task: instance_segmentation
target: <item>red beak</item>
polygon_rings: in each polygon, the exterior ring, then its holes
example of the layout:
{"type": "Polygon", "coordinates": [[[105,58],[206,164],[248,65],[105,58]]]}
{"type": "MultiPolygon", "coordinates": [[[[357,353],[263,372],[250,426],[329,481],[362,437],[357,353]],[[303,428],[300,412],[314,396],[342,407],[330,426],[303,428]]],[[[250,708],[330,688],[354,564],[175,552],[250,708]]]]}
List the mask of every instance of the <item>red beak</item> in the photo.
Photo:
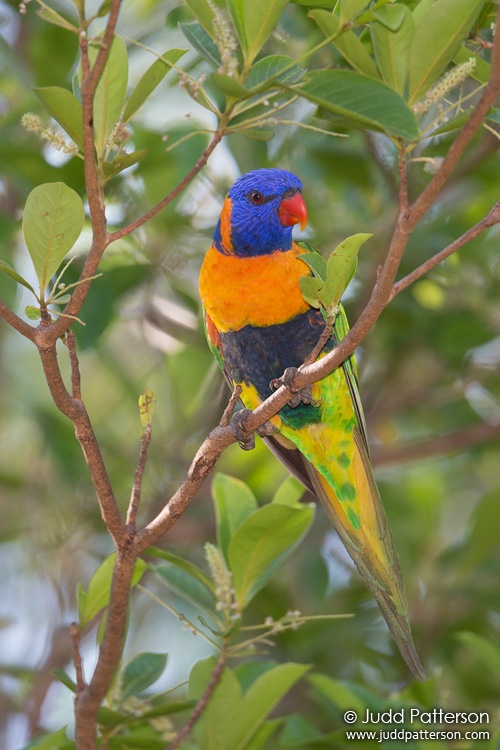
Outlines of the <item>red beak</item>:
{"type": "Polygon", "coordinates": [[[302,197],[301,193],[297,191],[292,197],[283,199],[278,210],[278,215],[282,225],[285,226],[292,226],[299,223],[303,231],[307,223],[307,210],[306,205],[302,197]]]}

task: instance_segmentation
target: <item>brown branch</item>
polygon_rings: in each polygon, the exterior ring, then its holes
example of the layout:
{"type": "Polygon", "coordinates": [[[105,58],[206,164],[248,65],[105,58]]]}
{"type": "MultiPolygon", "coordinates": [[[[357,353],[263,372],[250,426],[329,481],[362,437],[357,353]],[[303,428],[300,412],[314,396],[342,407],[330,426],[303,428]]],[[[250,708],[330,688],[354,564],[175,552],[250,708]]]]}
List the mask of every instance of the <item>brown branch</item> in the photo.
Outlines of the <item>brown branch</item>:
{"type": "Polygon", "coordinates": [[[330,323],[325,324],[324,328],[316,344],[305,361],[305,366],[313,363],[317,358],[330,338],[333,328],[333,323],[329,322],[330,323]]]}
{"type": "Polygon", "coordinates": [[[222,676],[224,670],[226,657],[223,650],[211,675],[210,680],[193,710],[191,715],[186,723],[179,732],[175,738],[168,746],[167,750],[177,750],[180,746],[182,742],[189,734],[207,706],[210,699],[222,676]]]}
{"type": "Polygon", "coordinates": [[[129,530],[135,530],[138,510],[141,496],[142,484],[147,458],[148,449],[151,441],[152,433],[152,428],[150,423],[145,428],[141,440],[141,447],[139,460],[136,468],[133,486],[126,519],[126,524],[129,530]]]}
{"type": "Polygon", "coordinates": [[[117,547],[123,539],[125,534],[125,525],[117,504],[97,440],[85,406],[81,400],[72,397],[66,387],[59,367],[55,345],[47,348],[39,344],[39,352],[47,383],[55,405],[72,421],[75,429],[75,434],[81,446],[97,496],[104,522],[117,547]]]}
{"type": "MultiPolygon", "coordinates": [[[[481,98],[471,114],[464,128],[460,131],[445,157],[440,168],[410,208],[410,214],[408,225],[413,229],[423,217],[438,195],[448,179],[475,133],[481,125],[489,110],[500,92],[500,39],[497,33],[492,49],[490,78],[481,98]]],[[[496,16],[497,29],[500,24],[500,4],[496,16]]]]}
{"type": "Polygon", "coordinates": [[[76,344],[74,334],[72,330],[69,330],[66,336],[66,344],[68,348],[70,360],[71,368],[72,396],[76,400],[81,401],[81,379],[78,359],[76,351],[76,344]]]}
{"type": "Polygon", "coordinates": [[[96,720],[97,712],[108,690],[123,652],[131,583],[137,555],[131,544],[124,544],[123,549],[117,551],[115,566],[113,576],[104,637],[99,650],[98,660],[91,681],[76,695],[75,704],[76,724],[75,728],[76,746],[79,750],[96,750],[96,720]]]}
{"type": "Polygon", "coordinates": [[[178,196],[202,169],[206,164],[210,156],[222,139],[224,135],[224,125],[221,124],[214,134],[212,139],[197,161],[195,165],[174,189],[157,204],[140,217],[126,226],[112,233],[108,234],[107,239],[107,245],[131,233],[147,222],[157,214],[178,196]]]}
{"type": "MultiPolygon", "coordinates": [[[[248,415],[245,426],[248,433],[253,432],[278,413],[289,400],[291,388],[294,393],[325,377],[350,356],[372,328],[385,307],[392,298],[394,281],[410,234],[436,198],[488,111],[500,88],[500,36],[498,34],[493,52],[491,78],[476,109],[455,141],[438,172],[413,204],[409,206],[405,152],[400,148],[398,167],[400,176],[399,199],[399,211],[387,254],[368,302],[355,324],[344,339],[330,352],[320,360],[301,366],[289,386],[282,386],[248,415]]],[[[223,450],[236,441],[229,427],[217,427],[204,441],[190,467],[187,477],[157,517],[138,535],[137,542],[140,551],[152,544],[173,525],[189,504],[203,482],[213,469],[223,450]]],[[[497,21],[500,22],[500,6],[497,21]]]]}
{"type": "Polygon", "coordinates": [[[73,655],[73,659],[76,675],[76,688],[78,694],[85,689],[86,685],[83,674],[83,667],[79,645],[80,637],[80,631],[76,622],[70,624],[70,633],[73,655]]]}
{"type": "MultiPolygon", "coordinates": [[[[136,548],[139,554],[155,542],[173,526],[186,509],[207,477],[211,474],[220,456],[227,447],[236,441],[230,426],[223,427],[219,426],[212,430],[198,450],[192,462],[185,479],[160,512],[148,525],[137,534],[136,541],[136,548]]],[[[278,394],[286,395],[273,412],[273,415],[286,404],[290,397],[288,392],[284,387],[279,390],[264,403],[267,404],[278,394]]],[[[265,418],[261,419],[252,412],[253,421],[249,431],[252,431],[265,422],[265,418]]]]}
{"type": "Polygon", "coordinates": [[[399,293],[431,270],[441,262],[466,244],[474,239],[485,230],[499,223],[500,223],[500,201],[498,201],[483,219],[470,228],[462,235],[441,251],[430,258],[406,276],[394,284],[391,296],[391,300],[399,293]]]}
{"type": "Polygon", "coordinates": [[[439,455],[463,450],[481,443],[500,438],[500,424],[493,424],[479,423],[454,432],[424,441],[399,446],[380,448],[371,453],[374,466],[378,466],[422,459],[439,455]]]}
{"type": "Polygon", "coordinates": [[[234,388],[230,399],[224,411],[219,423],[221,427],[227,426],[229,424],[232,413],[241,395],[242,389],[242,385],[238,385],[234,387],[234,388]]]}
{"type": "Polygon", "coordinates": [[[4,319],[7,323],[19,333],[30,340],[34,342],[36,334],[36,329],[24,321],[19,317],[2,301],[0,301],[0,317],[4,319]]]}

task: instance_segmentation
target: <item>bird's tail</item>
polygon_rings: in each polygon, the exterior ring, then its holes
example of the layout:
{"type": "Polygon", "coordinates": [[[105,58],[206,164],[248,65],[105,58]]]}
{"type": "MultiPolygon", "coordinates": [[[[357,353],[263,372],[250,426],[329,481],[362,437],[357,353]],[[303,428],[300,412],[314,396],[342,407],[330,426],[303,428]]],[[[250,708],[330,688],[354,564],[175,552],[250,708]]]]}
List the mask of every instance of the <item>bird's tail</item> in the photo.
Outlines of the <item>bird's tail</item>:
{"type": "Polygon", "coordinates": [[[359,513],[358,529],[346,515],[346,502],[340,502],[336,493],[326,478],[310,462],[305,462],[309,477],[316,492],[346,548],[356,565],[361,576],[375,597],[403,658],[412,672],[419,679],[425,682],[425,675],[413,642],[408,616],[408,609],[405,590],[399,560],[389,524],[374,479],[370,461],[360,434],[357,428],[354,432],[355,447],[352,462],[359,513]]]}

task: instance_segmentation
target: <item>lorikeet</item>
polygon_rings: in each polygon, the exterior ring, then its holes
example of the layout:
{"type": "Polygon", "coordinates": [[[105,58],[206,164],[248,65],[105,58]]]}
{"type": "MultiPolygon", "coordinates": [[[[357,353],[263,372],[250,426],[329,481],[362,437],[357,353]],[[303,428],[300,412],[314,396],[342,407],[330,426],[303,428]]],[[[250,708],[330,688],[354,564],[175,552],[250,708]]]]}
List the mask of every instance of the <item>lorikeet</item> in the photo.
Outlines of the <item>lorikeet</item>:
{"type": "MultiPolygon", "coordinates": [[[[292,173],[279,169],[259,169],[240,176],[227,195],[214,234],[213,244],[206,255],[201,269],[200,290],[205,310],[205,323],[209,344],[230,385],[242,386],[241,399],[245,407],[253,409],[272,393],[270,382],[281,378],[286,368],[300,366],[312,351],[324,327],[322,313],[306,302],[299,288],[299,277],[310,274],[310,268],[298,256],[305,251],[292,238],[293,225],[300,223],[303,228],[308,220],[301,181],[292,173]]],[[[309,393],[299,394],[271,420],[273,433],[264,438],[274,453],[321,502],[366,584],[375,597],[404,659],[416,677],[426,679],[412,640],[403,580],[393,538],[372,473],[363,412],[359,395],[355,360],[353,355],[331,374],[313,386],[309,393]]],[[[336,318],[332,336],[320,356],[332,349],[349,329],[342,309],[336,318]]]]}

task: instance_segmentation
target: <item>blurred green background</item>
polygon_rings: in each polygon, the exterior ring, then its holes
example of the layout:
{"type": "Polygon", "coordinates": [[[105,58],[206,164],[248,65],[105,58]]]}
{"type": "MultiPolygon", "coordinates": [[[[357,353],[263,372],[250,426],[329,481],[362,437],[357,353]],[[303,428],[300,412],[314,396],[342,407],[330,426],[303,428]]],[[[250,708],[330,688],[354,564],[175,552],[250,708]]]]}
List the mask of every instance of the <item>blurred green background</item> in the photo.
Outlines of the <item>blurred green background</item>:
{"type": "MultiPolygon", "coordinates": [[[[500,467],[498,439],[500,420],[500,231],[496,226],[393,300],[358,352],[362,392],[381,494],[390,519],[405,575],[416,644],[431,680],[414,692],[430,705],[446,704],[458,710],[500,710],[500,467]],[[491,425],[491,439],[472,442],[477,425],[491,425]],[[458,449],[442,452],[439,436],[453,435],[458,449]],[[397,450],[418,443],[410,458],[402,459],[397,450]]],[[[197,287],[198,272],[226,191],[239,173],[256,167],[279,166],[300,174],[310,218],[304,237],[327,254],[348,234],[371,231],[375,236],[362,248],[358,273],[344,301],[352,322],[366,302],[396,216],[396,172],[393,152],[383,136],[352,131],[342,140],[284,124],[268,144],[231,135],[218,149],[203,172],[179,199],[141,230],[110,248],[82,312],[85,327],[76,325],[84,395],[120,505],[126,509],[139,448],[138,396],[146,386],[157,393],[157,409],[140,520],[151,519],[178,485],[204,435],[217,423],[229,395],[205,343],[197,287]]],[[[52,730],[71,721],[71,694],[50,677],[53,668],[70,668],[71,656],[67,625],[75,616],[75,585],[87,582],[99,561],[111,551],[84,462],[69,422],[52,405],[35,349],[3,323],[0,336],[0,746],[16,750],[39,725],[52,730]]],[[[277,578],[253,603],[255,620],[298,609],[305,613],[355,613],[355,619],[312,625],[281,637],[272,656],[313,664],[316,669],[387,695],[409,679],[375,605],[319,508],[313,530],[277,578]]],[[[30,280],[32,273],[19,226],[27,194],[40,182],[62,180],[83,193],[82,162],[59,154],[20,127],[20,118],[27,110],[46,116],[31,87],[69,83],[75,72],[78,38],[40,20],[30,5],[25,16],[6,0],[0,3],[0,255],[30,280]]],[[[170,74],[132,125],[133,145],[149,150],[141,164],[109,182],[109,225],[133,219],[165,195],[196,161],[208,140],[202,133],[167,152],[176,138],[215,124],[170,74]]],[[[482,129],[436,205],[413,235],[400,272],[404,275],[480,220],[498,198],[498,138],[482,129]]],[[[149,649],[171,653],[165,686],[182,682],[194,660],[210,652],[140,592],[131,622],[126,655],[149,649]]],[[[118,32],[160,52],[173,47],[188,47],[176,24],[189,13],[174,2],[124,3],[118,32]]],[[[287,474],[260,442],[252,454],[231,446],[217,468],[247,481],[261,503],[268,501],[287,474]]],[[[214,518],[208,482],[165,541],[171,549],[201,563],[204,541],[214,539],[214,518]]],[[[295,57],[321,35],[302,7],[289,5],[268,47],[295,57]]],[[[30,299],[8,278],[0,275],[0,298],[21,312],[30,299]]],[[[144,47],[130,44],[131,81],[137,81],[152,59],[144,47]]],[[[430,179],[419,162],[409,172],[413,195],[430,179]]],[[[314,107],[298,102],[288,119],[308,120],[314,107]]],[[[429,145],[425,154],[440,158],[450,143],[445,139],[429,145]]],[[[205,71],[193,51],[186,62],[196,77],[205,71]]],[[[89,638],[83,656],[93,664],[95,642],[89,638]]],[[[81,236],[77,250],[87,251],[89,230],[81,236]]],[[[330,720],[312,707],[325,727],[330,720]]]]}

